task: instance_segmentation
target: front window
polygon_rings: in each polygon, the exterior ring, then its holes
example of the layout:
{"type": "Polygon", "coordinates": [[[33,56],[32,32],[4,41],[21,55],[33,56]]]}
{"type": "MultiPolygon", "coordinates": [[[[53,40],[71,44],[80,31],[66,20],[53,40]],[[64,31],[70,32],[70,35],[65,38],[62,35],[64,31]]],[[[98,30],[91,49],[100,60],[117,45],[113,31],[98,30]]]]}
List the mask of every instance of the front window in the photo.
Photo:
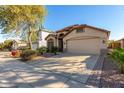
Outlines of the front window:
{"type": "Polygon", "coordinates": [[[64,35],[65,34],[59,34],[60,37],[64,35]]]}
{"type": "Polygon", "coordinates": [[[80,28],[81,29],[76,29],[76,32],[79,33],[85,32],[85,30],[80,28]]]}

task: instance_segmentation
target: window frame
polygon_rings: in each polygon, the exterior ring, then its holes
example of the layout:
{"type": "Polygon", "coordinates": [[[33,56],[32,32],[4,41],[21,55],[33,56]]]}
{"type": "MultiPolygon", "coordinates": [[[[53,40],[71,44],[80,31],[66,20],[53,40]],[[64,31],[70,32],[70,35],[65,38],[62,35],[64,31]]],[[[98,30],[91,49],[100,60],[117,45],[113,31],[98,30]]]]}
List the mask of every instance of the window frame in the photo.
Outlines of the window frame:
{"type": "Polygon", "coordinates": [[[77,28],[79,29],[76,29],[76,33],[81,33],[85,32],[85,30],[81,28],[77,28]]]}

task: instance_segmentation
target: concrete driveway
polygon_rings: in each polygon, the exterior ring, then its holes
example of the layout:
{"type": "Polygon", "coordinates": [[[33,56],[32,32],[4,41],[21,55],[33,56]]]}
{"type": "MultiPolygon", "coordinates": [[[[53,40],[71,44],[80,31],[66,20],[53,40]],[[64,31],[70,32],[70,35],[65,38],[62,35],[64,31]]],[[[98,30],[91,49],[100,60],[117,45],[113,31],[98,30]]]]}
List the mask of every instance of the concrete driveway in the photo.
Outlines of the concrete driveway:
{"type": "Polygon", "coordinates": [[[93,70],[93,69],[97,62],[99,56],[97,55],[92,55],[74,54],[70,54],[64,53],[50,58],[46,58],[32,62],[25,63],[15,59],[7,57],[6,53],[0,53],[0,87],[33,87],[52,88],[69,88],[67,87],[73,88],[71,87],[78,88],[89,87],[93,87],[95,86],[87,85],[87,81],[90,75],[91,77],[93,70]]]}

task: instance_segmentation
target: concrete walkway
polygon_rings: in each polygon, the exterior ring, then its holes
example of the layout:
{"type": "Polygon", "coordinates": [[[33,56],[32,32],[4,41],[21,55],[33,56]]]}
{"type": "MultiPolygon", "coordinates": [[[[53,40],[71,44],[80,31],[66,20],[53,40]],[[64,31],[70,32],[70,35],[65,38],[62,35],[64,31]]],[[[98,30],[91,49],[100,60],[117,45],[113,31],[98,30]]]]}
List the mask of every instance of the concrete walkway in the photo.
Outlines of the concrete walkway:
{"type": "Polygon", "coordinates": [[[55,56],[50,58],[46,58],[41,60],[37,60],[36,62],[29,62],[27,63],[21,62],[18,60],[11,58],[10,58],[6,55],[9,53],[0,53],[0,87],[13,87],[30,88],[34,87],[51,88],[69,88],[67,87],[74,88],[80,88],[91,87],[95,87],[93,86],[87,85],[87,81],[90,75],[91,77],[93,70],[93,69],[97,62],[97,60],[99,56],[97,55],[86,55],[68,54],[63,54],[55,56]]]}

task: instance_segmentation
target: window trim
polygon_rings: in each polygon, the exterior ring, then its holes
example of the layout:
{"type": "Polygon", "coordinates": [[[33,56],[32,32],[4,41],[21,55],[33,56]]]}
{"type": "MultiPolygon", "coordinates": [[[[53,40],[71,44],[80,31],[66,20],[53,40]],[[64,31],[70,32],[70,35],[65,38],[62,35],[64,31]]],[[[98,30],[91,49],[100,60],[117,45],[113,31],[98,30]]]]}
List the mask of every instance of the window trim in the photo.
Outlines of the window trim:
{"type": "Polygon", "coordinates": [[[83,29],[78,28],[77,30],[76,28],[76,33],[82,33],[86,31],[83,29]]]}

